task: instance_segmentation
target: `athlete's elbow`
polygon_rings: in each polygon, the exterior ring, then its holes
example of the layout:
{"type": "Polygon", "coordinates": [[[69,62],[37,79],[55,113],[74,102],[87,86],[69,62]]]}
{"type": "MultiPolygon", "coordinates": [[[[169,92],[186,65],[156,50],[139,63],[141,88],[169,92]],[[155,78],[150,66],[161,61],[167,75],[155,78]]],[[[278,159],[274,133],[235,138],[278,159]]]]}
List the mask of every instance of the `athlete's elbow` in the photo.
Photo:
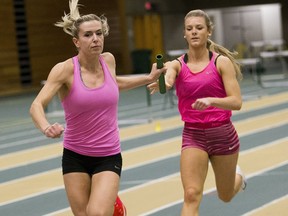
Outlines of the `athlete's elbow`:
{"type": "Polygon", "coordinates": [[[38,110],[42,109],[44,110],[44,106],[39,102],[35,100],[34,100],[31,105],[29,111],[30,116],[33,117],[37,111],[40,111],[38,110]]]}
{"type": "Polygon", "coordinates": [[[37,103],[33,102],[30,107],[29,112],[29,113],[32,118],[34,114],[37,106],[37,103]]]}
{"type": "Polygon", "coordinates": [[[242,102],[240,99],[238,102],[237,100],[234,104],[234,108],[232,109],[236,110],[240,110],[242,107],[242,102]]]}

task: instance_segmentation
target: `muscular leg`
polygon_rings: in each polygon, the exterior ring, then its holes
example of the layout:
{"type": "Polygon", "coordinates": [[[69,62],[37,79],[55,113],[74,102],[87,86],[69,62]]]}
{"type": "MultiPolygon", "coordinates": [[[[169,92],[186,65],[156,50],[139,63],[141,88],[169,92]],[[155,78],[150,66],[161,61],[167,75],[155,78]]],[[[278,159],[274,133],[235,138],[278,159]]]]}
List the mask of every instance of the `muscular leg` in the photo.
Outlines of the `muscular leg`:
{"type": "Polygon", "coordinates": [[[187,148],[182,151],[181,156],[181,177],[184,190],[184,202],[181,214],[183,216],[198,216],[199,207],[202,197],[204,185],[205,180],[207,175],[209,159],[207,154],[205,151],[195,148],[187,148]]]}
{"type": "Polygon", "coordinates": [[[91,216],[89,215],[98,216],[112,216],[114,209],[114,204],[117,196],[119,185],[119,177],[116,173],[109,171],[105,171],[93,175],[92,179],[88,174],[84,173],[70,173],[64,175],[64,182],[67,195],[72,211],[75,216],[91,216]]]}
{"type": "Polygon", "coordinates": [[[119,177],[116,173],[109,171],[104,171],[93,175],[92,180],[91,193],[89,201],[87,207],[87,215],[100,216],[109,216],[113,215],[114,208],[114,204],[116,199],[119,187],[119,177]]]}
{"type": "Polygon", "coordinates": [[[72,211],[75,216],[87,216],[86,211],[87,206],[90,194],[90,191],[91,179],[89,175],[85,173],[78,173],[74,172],[76,173],[70,173],[66,174],[63,176],[66,192],[72,211]]]}
{"type": "Polygon", "coordinates": [[[210,159],[214,172],[216,181],[216,185],[219,197],[222,201],[227,202],[231,201],[231,200],[240,189],[242,182],[242,178],[240,175],[236,175],[236,168],[238,157],[238,153],[237,153],[230,155],[216,156],[212,156],[210,159]]]}

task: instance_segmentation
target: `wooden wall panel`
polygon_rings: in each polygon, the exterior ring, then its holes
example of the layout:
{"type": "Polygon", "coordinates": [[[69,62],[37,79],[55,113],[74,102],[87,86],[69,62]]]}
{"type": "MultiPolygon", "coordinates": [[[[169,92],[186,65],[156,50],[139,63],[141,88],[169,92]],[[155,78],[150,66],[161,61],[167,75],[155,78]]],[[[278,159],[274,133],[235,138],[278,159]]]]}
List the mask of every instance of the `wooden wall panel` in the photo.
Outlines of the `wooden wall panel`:
{"type": "Polygon", "coordinates": [[[0,94],[2,94],[11,88],[11,91],[17,89],[19,90],[20,86],[20,74],[18,64],[18,53],[17,49],[15,32],[13,4],[12,0],[1,0],[0,15],[0,94]]]}
{"type": "Polygon", "coordinates": [[[50,71],[55,64],[68,58],[76,54],[75,50],[71,41],[71,37],[63,32],[61,28],[54,26],[54,23],[58,21],[63,16],[64,10],[68,13],[68,1],[46,0],[39,1],[37,0],[25,0],[26,14],[26,20],[28,28],[27,30],[28,34],[28,43],[30,55],[31,72],[32,80],[32,85],[41,87],[40,86],[41,81],[46,79],[50,71]]]}
{"type": "MultiPolygon", "coordinates": [[[[46,79],[48,74],[53,66],[57,63],[73,56],[77,54],[76,50],[72,42],[72,38],[67,34],[63,32],[61,28],[54,26],[54,23],[60,20],[64,13],[64,11],[69,14],[68,0],[41,0],[43,1],[35,0],[26,0],[26,12],[28,28],[28,38],[29,42],[31,66],[33,81],[33,85],[37,86],[41,81],[46,79]]],[[[83,14],[93,13],[99,15],[104,14],[108,19],[108,23],[110,27],[110,32],[109,36],[105,38],[104,51],[108,51],[114,54],[117,64],[117,71],[121,72],[125,70],[123,65],[123,49],[128,51],[127,47],[123,48],[123,41],[122,43],[118,5],[117,0],[111,0],[107,1],[99,0],[80,0],[79,3],[83,5],[80,9],[80,13],[83,14]]]]}

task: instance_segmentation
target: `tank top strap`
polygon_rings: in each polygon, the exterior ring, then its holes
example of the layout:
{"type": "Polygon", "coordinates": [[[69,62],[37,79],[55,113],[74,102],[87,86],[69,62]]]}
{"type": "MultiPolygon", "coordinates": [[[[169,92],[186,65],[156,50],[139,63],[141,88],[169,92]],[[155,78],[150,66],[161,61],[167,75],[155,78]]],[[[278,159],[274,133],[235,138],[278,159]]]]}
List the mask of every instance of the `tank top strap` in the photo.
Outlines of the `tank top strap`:
{"type": "Polygon", "coordinates": [[[210,51],[208,51],[212,53],[211,54],[210,62],[213,62],[213,64],[217,55],[215,52],[210,51]]]}
{"type": "Polygon", "coordinates": [[[99,60],[102,66],[104,73],[105,77],[109,78],[110,79],[116,84],[116,80],[115,79],[112,75],[105,61],[104,62],[104,58],[100,55],[99,58],[99,60]]]}
{"type": "Polygon", "coordinates": [[[102,66],[105,76],[109,75],[107,74],[109,73],[110,74],[109,70],[105,62],[103,57],[100,55],[99,58],[99,60],[102,66]]]}
{"type": "Polygon", "coordinates": [[[180,62],[180,63],[182,67],[184,63],[185,64],[184,58],[186,54],[181,55],[179,58],[175,59],[180,62]]]}
{"type": "Polygon", "coordinates": [[[79,57],[75,56],[71,59],[73,60],[74,68],[74,79],[80,77],[80,67],[79,63],[78,58],[79,57]]]}

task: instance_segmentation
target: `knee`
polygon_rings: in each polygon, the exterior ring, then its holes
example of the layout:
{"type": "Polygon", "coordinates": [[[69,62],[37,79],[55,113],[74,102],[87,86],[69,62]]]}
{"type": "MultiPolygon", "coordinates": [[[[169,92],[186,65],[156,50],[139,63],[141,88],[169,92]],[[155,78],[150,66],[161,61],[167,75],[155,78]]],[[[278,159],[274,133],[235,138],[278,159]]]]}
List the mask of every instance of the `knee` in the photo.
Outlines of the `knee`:
{"type": "Polygon", "coordinates": [[[202,195],[202,190],[196,188],[190,187],[192,188],[187,188],[184,192],[184,201],[189,203],[196,202],[200,202],[202,195]]]}
{"type": "Polygon", "coordinates": [[[218,192],[218,198],[222,201],[226,203],[228,203],[232,200],[233,196],[233,194],[219,194],[218,192]]]}
{"type": "Polygon", "coordinates": [[[87,216],[99,216],[112,215],[113,213],[113,211],[109,211],[106,209],[99,206],[95,207],[97,206],[89,206],[88,204],[86,211],[87,216]]]}

